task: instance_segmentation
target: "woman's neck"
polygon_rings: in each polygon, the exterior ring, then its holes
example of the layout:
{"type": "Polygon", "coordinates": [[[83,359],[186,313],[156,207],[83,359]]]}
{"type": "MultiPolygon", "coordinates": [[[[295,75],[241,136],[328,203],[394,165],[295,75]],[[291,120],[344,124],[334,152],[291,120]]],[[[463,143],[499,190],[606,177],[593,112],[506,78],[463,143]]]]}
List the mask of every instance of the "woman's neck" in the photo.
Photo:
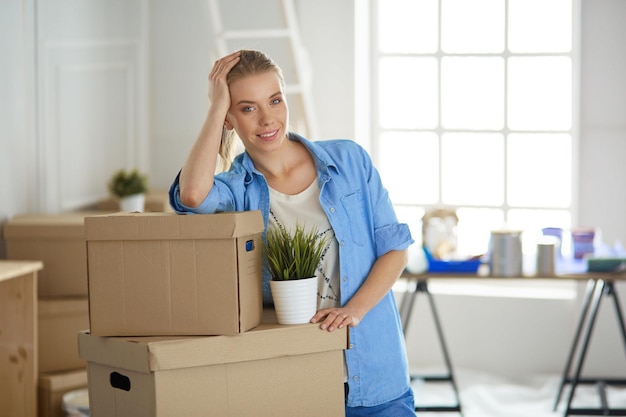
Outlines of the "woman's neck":
{"type": "Polygon", "coordinates": [[[286,140],[280,150],[270,155],[266,155],[262,158],[253,158],[256,169],[260,171],[265,177],[270,187],[282,193],[292,195],[300,193],[309,186],[316,177],[315,167],[313,158],[304,145],[296,141],[286,140]]]}

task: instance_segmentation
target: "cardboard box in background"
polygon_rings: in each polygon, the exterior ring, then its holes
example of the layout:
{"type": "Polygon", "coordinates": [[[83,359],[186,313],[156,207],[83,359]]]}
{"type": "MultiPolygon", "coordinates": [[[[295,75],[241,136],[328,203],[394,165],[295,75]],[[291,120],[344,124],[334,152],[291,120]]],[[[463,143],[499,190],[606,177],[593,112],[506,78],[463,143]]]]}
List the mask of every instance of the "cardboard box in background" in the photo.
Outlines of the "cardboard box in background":
{"type": "Polygon", "coordinates": [[[79,297],[75,298],[40,298],[38,301],[39,373],[72,370],[86,367],[86,362],[78,355],[77,336],[79,331],[89,329],[89,310],[87,297],[79,297]]]}
{"type": "Polygon", "coordinates": [[[247,331],[261,322],[262,310],[261,274],[262,260],[261,234],[264,228],[260,211],[249,211],[213,214],[179,215],[172,213],[120,213],[84,218],[87,243],[90,317],[90,330],[93,335],[105,336],[212,335],[232,335],[247,331]]]}
{"type": "MultiPolygon", "coordinates": [[[[145,196],[145,203],[144,212],[173,212],[169,203],[169,196],[167,190],[150,190],[145,196]]],[[[113,197],[109,197],[98,201],[97,206],[98,210],[115,212],[120,211],[119,199],[113,197]]]]}
{"type": "Polygon", "coordinates": [[[330,333],[322,330],[315,324],[293,325],[263,324],[252,330],[235,336],[212,336],[179,338],[147,337],[133,338],[93,336],[87,333],[78,334],[80,355],[88,361],[90,416],[95,417],[161,417],[170,416],[201,417],[211,416],[250,417],[344,417],[343,351],[348,345],[348,328],[330,333]]]}
{"type": "Polygon", "coordinates": [[[42,260],[45,268],[39,273],[38,288],[39,297],[78,296],[87,296],[87,270],[84,229],[84,216],[96,214],[92,212],[75,212],[60,214],[26,214],[18,215],[6,222],[3,228],[3,233],[7,249],[7,258],[15,260],[42,260]]]}
{"type": "Polygon", "coordinates": [[[38,417],[65,417],[65,413],[62,408],[63,404],[63,395],[69,392],[87,387],[88,383],[87,372],[86,367],[85,369],[61,372],[49,373],[43,373],[39,375],[38,390],[38,417]]]}

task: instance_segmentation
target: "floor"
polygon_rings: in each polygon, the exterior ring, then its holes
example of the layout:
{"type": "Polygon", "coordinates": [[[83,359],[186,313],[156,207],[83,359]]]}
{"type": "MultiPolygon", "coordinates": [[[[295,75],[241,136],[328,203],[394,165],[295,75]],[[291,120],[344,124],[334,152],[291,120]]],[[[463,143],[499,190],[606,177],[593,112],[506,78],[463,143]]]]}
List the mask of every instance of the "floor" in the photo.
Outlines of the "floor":
{"type": "MultiPolygon", "coordinates": [[[[557,411],[553,410],[560,379],[560,375],[540,375],[512,380],[504,377],[468,370],[455,370],[456,378],[460,393],[463,417],[561,417],[569,394],[569,386],[564,390],[557,411]]],[[[445,405],[454,404],[455,400],[449,383],[424,382],[416,380],[413,385],[417,405],[445,405]]],[[[572,407],[597,407],[599,403],[597,392],[592,386],[578,386],[572,407]]],[[[611,407],[626,408],[626,387],[607,387],[608,402],[611,407]]],[[[418,417],[459,417],[459,413],[449,413],[443,412],[431,413],[419,412],[418,417]]]]}

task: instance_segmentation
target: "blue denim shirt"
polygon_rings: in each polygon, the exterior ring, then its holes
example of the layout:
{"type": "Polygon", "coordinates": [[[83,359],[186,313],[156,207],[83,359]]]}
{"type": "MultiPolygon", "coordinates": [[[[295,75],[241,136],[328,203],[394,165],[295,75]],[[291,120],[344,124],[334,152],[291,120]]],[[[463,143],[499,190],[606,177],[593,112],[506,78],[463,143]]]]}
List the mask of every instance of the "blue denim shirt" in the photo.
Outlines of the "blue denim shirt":
{"type": "MultiPolygon", "coordinates": [[[[314,158],[320,190],[320,202],[334,230],[339,246],[341,281],[341,304],[345,305],[364,282],[377,258],[392,250],[405,250],[413,241],[408,226],[399,222],[378,173],[365,150],[351,140],[334,140],[311,142],[296,134],[290,134],[289,139],[303,142],[314,158]]],[[[346,350],[349,390],[347,406],[375,406],[399,397],[410,388],[408,365],[401,323],[393,294],[391,290],[361,321],[359,325],[350,329],[350,349],[346,350]]],[[[211,213],[227,211],[261,210],[267,230],[270,200],[268,185],[263,175],[256,170],[248,154],[244,152],[236,157],[229,171],[216,175],[213,187],[206,199],[196,208],[187,207],[180,202],[178,175],[170,189],[170,204],[177,213],[211,213]]],[[[270,301],[269,276],[265,270],[263,278],[264,301],[270,301]]]]}

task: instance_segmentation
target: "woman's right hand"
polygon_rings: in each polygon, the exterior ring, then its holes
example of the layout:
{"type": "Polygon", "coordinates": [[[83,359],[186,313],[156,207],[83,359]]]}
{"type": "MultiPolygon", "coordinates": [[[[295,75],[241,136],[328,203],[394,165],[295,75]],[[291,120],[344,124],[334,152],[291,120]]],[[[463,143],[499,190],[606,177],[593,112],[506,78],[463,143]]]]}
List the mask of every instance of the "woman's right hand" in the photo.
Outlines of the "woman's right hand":
{"type": "Polygon", "coordinates": [[[216,60],[209,75],[209,97],[210,101],[213,106],[218,105],[224,106],[226,111],[230,106],[230,96],[227,81],[227,76],[230,71],[239,61],[241,53],[239,50],[216,60]]]}

